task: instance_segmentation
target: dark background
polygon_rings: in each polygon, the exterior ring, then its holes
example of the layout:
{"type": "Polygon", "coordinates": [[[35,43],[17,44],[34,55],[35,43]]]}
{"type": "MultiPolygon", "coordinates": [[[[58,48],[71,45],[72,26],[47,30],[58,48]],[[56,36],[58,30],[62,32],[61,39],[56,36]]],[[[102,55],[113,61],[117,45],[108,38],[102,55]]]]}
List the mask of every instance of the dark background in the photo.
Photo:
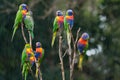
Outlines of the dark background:
{"type": "MultiPolygon", "coordinates": [[[[56,41],[54,46],[52,49],[50,45],[51,43],[52,34],[53,22],[55,15],[55,13],[58,9],[63,10],[64,14],[66,10],[70,8],[73,9],[75,17],[75,21],[73,30],[72,30],[74,37],[78,28],[80,27],[81,29],[79,36],[84,32],[88,32],[90,36],[89,45],[89,49],[87,53],[88,57],[84,62],[83,67],[83,71],[78,71],[76,63],[75,65],[74,76],[74,80],[120,80],[120,27],[120,0],[0,0],[0,80],[22,80],[21,69],[21,54],[25,43],[24,42],[21,32],[21,28],[18,29],[15,35],[13,42],[10,41],[11,39],[13,28],[14,21],[16,13],[18,9],[18,6],[22,3],[26,3],[29,7],[29,9],[33,12],[33,16],[35,24],[34,32],[35,36],[34,40],[33,41],[33,49],[35,49],[35,42],[39,40],[42,44],[42,45],[45,50],[45,56],[41,65],[41,69],[43,76],[43,80],[61,80],[61,72],[59,63],[58,48],[58,41],[56,41]]],[[[65,56],[64,61],[65,72],[66,76],[66,80],[69,80],[69,71],[68,56],[65,56]]],[[[33,78],[30,73],[27,80],[33,80],[33,78]]],[[[34,71],[34,66],[33,69],[34,71]]]]}

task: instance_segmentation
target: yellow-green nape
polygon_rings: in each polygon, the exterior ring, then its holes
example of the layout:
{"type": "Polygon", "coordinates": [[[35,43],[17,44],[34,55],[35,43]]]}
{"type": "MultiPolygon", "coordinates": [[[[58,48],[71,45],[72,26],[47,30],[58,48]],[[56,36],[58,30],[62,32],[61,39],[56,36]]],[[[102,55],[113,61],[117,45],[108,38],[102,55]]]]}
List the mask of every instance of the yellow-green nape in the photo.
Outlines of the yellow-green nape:
{"type": "Polygon", "coordinates": [[[20,4],[19,9],[22,9],[22,6],[20,4]]]}
{"type": "Polygon", "coordinates": [[[29,11],[25,14],[28,16],[32,16],[32,11],[29,11]]]}
{"type": "Polygon", "coordinates": [[[28,42],[27,44],[26,42],[25,47],[31,47],[31,46],[28,42]]]}

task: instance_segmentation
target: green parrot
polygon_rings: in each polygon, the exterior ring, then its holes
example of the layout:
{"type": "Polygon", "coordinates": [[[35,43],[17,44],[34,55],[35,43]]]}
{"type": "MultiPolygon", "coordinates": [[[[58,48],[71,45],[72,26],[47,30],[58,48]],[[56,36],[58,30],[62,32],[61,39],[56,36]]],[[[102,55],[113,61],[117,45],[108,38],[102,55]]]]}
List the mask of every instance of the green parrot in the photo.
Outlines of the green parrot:
{"type": "Polygon", "coordinates": [[[72,30],[74,22],[74,19],[73,12],[70,8],[69,11],[68,9],[64,18],[64,27],[66,32],[68,44],[72,43],[71,42],[71,37],[70,30],[72,30]]]}
{"type": "Polygon", "coordinates": [[[27,5],[26,4],[22,4],[19,6],[19,10],[17,11],[16,18],[15,19],[13,28],[14,28],[11,40],[12,42],[16,31],[17,30],[20,23],[21,23],[24,16],[28,10],[27,5]]]}
{"type": "Polygon", "coordinates": [[[24,76],[24,80],[28,79],[27,78],[28,72],[31,71],[31,68],[35,62],[35,58],[32,48],[30,44],[25,44],[25,46],[22,52],[21,64],[22,66],[22,76],[24,76]]]}
{"type": "Polygon", "coordinates": [[[28,11],[25,16],[23,20],[24,20],[25,26],[28,30],[30,33],[32,40],[34,37],[34,35],[33,31],[34,27],[34,22],[32,16],[32,12],[30,11],[28,11]]]}
{"type": "Polygon", "coordinates": [[[51,46],[53,47],[55,39],[57,35],[58,32],[60,36],[61,35],[63,27],[64,16],[63,15],[62,11],[58,10],[56,13],[56,16],[54,20],[53,27],[53,33],[51,46]]]}
{"type": "Polygon", "coordinates": [[[35,53],[36,63],[36,75],[35,75],[37,79],[38,77],[38,75],[40,71],[39,72],[40,65],[43,59],[44,55],[44,48],[43,50],[42,46],[40,42],[36,42],[36,49],[35,53]]]}

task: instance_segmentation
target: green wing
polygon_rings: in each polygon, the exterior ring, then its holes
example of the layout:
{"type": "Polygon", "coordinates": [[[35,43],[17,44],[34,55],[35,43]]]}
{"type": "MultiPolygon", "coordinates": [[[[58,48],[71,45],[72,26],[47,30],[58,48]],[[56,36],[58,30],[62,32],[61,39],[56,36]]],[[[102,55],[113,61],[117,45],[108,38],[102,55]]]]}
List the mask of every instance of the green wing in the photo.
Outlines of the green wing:
{"type": "Polygon", "coordinates": [[[87,44],[84,49],[83,53],[86,54],[86,52],[88,49],[88,44],[87,44]]]}
{"type": "Polygon", "coordinates": [[[29,30],[33,30],[34,28],[34,22],[32,17],[30,16],[26,16],[26,17],[24,21],[25,23],[25,27],[29,30]]]}
{"type": "Polygon", "coordinates": [[[39,62],[40,64],[43,60],[44,56],[44,49],[43,49],[41,58],[39,62]]]}
{"type": "Polygon", "coordinates": [[[25,48],[24,48],[22,53],[21,62],[22,65],[25,63],[27,56],[25,48]]]}
{"type": "Polygon", "coordinates": [[[72,43],[71,42],[71,36],[68,23],[67,22],[66,18],[64,18],[64,28],[66,32],[67,40],[68,44],[72,43]]]}
{"type": "Polygon", "coordinates": [[[58,26],[57,19],[56,17],[53,24],[53,33],[57,31],[58,30],[58,26]]]}
{"type": "Polygon", "coordinates": [[[53,25],[53,30],[52,41],[51,46],[53,47],[57,33],[58,27],[57,18],[55,18],[53,25]]]}
{"type": "Polygon", "coordinates": [[[67,32],[68,28],[68,24],[65,16],[64,21],[64,28],[67,32]]]}
{"type": "Polygon", "coordinates": [[[19,11],[17,12],[14,24],[13,28],[14,28],[11,41],[13,40],[15,33],[18,28],[18,26],[22,21],[22,14],[21,10],[17,10],[19,11]]]}
{"type": "Polygon", "coordinates": [[[19,11],[17,12],[14,24],[13,28],[16,28],[14,27],[18,26],[19,23],[22,22],[22,14],[21,10],[17,10],[19,11]]]}

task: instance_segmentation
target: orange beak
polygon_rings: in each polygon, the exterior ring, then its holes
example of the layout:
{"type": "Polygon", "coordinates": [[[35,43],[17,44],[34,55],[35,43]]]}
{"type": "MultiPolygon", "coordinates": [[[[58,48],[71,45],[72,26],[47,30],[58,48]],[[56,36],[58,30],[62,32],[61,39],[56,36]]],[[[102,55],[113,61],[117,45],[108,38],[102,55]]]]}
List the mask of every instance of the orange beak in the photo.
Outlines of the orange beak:
{"type": "Polygon", "coordinates": [[[27,11],[28,10],[22,10],[22,14],[25,15],[26,15],[27,11]]]}

